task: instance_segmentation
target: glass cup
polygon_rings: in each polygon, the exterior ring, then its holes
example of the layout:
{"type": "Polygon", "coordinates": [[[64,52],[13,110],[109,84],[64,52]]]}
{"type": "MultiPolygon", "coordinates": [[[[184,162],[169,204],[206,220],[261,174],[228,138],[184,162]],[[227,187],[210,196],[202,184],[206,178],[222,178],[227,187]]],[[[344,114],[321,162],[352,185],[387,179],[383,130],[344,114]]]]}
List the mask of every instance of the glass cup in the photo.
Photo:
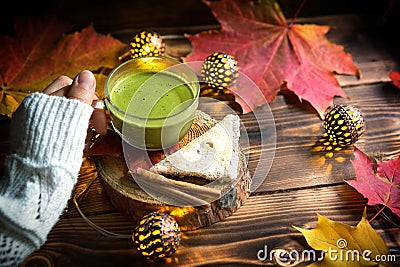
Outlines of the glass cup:
{"type": "Polygon", "coordinates": [[[200,88],[197,76],[192,69],[185,64],[167,57],[144,57],[131,59],[117,66],[107,77],[105,85],[105,104],[110,113],[112,126],[125,142],[139,149],[152,150],[161,150],[172,146],[179,142],[191,127],[198,105],[200,88]]]}

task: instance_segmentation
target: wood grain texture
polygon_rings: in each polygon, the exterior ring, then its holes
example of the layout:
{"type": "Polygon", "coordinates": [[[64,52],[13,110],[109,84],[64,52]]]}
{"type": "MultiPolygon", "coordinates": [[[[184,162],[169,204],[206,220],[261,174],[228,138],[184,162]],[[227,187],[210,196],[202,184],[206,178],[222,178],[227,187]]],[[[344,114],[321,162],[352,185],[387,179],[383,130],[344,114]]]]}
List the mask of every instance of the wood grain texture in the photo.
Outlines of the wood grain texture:
{"type": "MultiPolygon", "coordinates": [[[[343,182],[345,180],[355,178],[354,172],[351,162],[353,154],[351,146],[335,152],[327,151],[325,146],[319,141],[323,136],[324,132],[322,120],[314,114],[307,112],[296,100],[288,99],[279,95],[275,102],[270,104],[274,116],[277,135],[277,147],[272,167],[263,184],[258,188],[257,192],[279,190],[343,182]]],[[[400,91],[389,84],[376,83],[378,84],[364,85],[344,88],[352,100],[342,99],[336,99],[335,103],[348,103],[359,107],[365,116],[366,126],[366,132],[355,145],[360,149],[371,156],[380,156],[386,159],[400,156],[400,91]]],[[[250,170],[260,164],[257,160],[257,156],[250,152],[249,166],[250,170]]]]}
{"type": "MultiPolygon", "coordinates": [[[[353,225],[359,221],[367,201],[343,180],[356,178],[351,162],[353,156],[351,147],[333,153],[325,150],[321,138],[323,134],[322,122],[314,110],[305,102],[301,102],[292,93],[282,93],[269,105],[275,120],[271,122],[267,115],[256,118],[251,114],[241,115],[242,122],[248,133],[248,143],[243,149],[248,159],[249,170],[252,174],[260,167],[266,178],[237,212],[223,221],[198,230],[184,233],[181,246],[171,259],[156,264],[143,259],[134,249],[130,240],[105,237],[89,226],[80,216],[71,202],[68,208],[50,234],[47,241],[40,250],[31,255],[24,266],[66,266],[273,266],[271,262],[262,262],[257,259],[257,252],[267,245],[269,249],[304,249],[309,248],[301,234],[294,229],[292,225],[310,228],[315,227],[317,218],[316,212],[331,219],[353,225]],[[269,143],[261,148],[259,129],[269,130],[276,129],[277,144],[269,143]],[[263,152],[274,156],[270,171],[267,162],[259,162],[263,152]]],[[[400,156],[400,91],[392,85],[387,75],[388,70],[400,71],[399,50],[395,51],[385,38],[376,38],[376,32],[371,33],[370,27],[374,22],[373,18],[353,15],[300,18],[301,23],[314,23],[334,26],[327,36],[331,41],[344,46],[345,51],[350,53],[363,75],[361,79],[350,76],[336,76],[350,98],[337,98],[334,103],[350,103],[358,106],[366,116],[367,132],[355,145],[370,156],[377,156],[385,160],[400,156]]],[[[132,234],[133,224],[118,212],[110,202],[98,178],[93,163],[89,157],[84,163],[75,192],[84,189],[90,181],[94,181],[79,202],[80,207],[88,218],[105,229],[126,235],[132,234]]],[[[380,233],[393,253],[399,254],[400,244],[399,218],[387,211],[372,222],[372,226],[380,233]]],[[[205,29],[203,25],[199,27],[186,26],[180,29],[164,28],[163,32],[167,37],[167,53],[175,57],[185,56],[192,50],[190,43],[176,32],[198,32],[205,29]]],[[[113,35],[129,43],[133,28],[114,28],[113,35]]],[[[368,207],[368,218],[377,212],[375,207],[368,207]]],[[[217,24],[206,28],[218,29],[217,24]]]]}
{"type": "MultiPolygon", "coordinates": [[[[30,256],[45,255],[57,266],[129,266],[264,266],[268,263],[257,260],[257,252],[267,245],[269,249],[295,249],[301,251],[309,248],[301,234],[294,229],[293,225],[305,228],[315,228],[317,219],[316,212],[330,219],[351,225],[356,225],[360,220],[366,201],[353,189],[347,184],[333,186],[271,193],[251,196],[237,212],[223,221],[208,227],[193,231],[183,233],[183,238],[179,248],[172,258],[164,262],[153,263],[145,260],[135,251],[130,239],[116,239],[103,236],[88,226],[82,218],[67,218],[60,221],[49,235],[48,241],[41,250],[30,256]]],[[[132,224],[118,213],[109,212],[104,214],[92,215],[88,217],[98,225],[116,233],[130,235],[133,228],[132,224]]],[[[393,224],[383,219],[373,221],[372,225],[384,239],[387,245],[394,250],[399,249],[400,237],[398,230],[393,224]]],[[[377,211],[369,207],[368,212],[369,219],[377,211]]]]}

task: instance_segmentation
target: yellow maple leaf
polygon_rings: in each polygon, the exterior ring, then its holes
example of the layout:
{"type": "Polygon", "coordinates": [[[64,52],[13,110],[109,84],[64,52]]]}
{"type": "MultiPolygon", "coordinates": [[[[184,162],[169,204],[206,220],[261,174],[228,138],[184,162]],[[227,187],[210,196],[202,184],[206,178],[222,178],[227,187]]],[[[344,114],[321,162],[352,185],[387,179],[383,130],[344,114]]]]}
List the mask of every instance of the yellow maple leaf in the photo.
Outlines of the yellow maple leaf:
{"type": "Polygon", "coordinates": [[[318,221],[316,228],[312,229],[304,229],[294,226],[293,227],[302,233],[311,247],[316,250],[322,251],[324,255],[323,261],[314,262],[307,267],[317,267],[321,266],[328,267],[350,267],[373,266],[391,266],[389,251],[381,236],[373,229],[366,218],[366,213],[364,210],[364,214],[361,220],[356,226],[352,226],[331,220],[317,213],[318,221]]]}

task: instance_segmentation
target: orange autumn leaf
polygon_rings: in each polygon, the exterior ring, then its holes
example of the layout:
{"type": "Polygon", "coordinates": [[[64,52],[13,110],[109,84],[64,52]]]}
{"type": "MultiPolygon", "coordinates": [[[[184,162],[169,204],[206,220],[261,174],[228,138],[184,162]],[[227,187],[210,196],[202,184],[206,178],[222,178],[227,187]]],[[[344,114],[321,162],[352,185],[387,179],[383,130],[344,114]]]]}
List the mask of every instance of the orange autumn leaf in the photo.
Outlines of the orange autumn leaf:
{"type": "Polygon", "coordinates": [[[187,34],[186,37],[190,40],[193,47],[193,52],[183,59],[187,62],[194,61],[203,61],[207,56],[216,51],[229,53],[237,60],[240,71],[246,75],[257,85],[264,95],[265,99],[260,98],[250,92],[246,92],[244,87],[231,88],[237,95],[251,97],[250,106],[241,105],[247,113],[266,101],[273,101],[278,93],[283,88],[291,90],[302,100],[308,100],[321,116],[327,107],[332,105],[334,96],[347,97],[333,74],[362,75],[352,60],[352,56],[344,51],[343,46],[337,45],[329,41],[325,36],[331,27],[310,24],[303,25],[288,23],[278,4],[275,0],[250,1],[242,0],[232,0],[210,1],[202,0],[208,5],[215,17],[221,25],[221,30],[206,31],[196,34],[187,34]]]}
{"type": "MultiPolygon", "coordinates": [[[[14,26],[14,36],[0,36],[0,114],[11,116],[26,95],[31,92],[43,90],[48,84],[60,75],[74,76],[84,68],[94,72],[106,68],[113,68],[119,63],[118,56],[126,45],[109,35],[98,34],[91,25],[78,32],[64,34],[68,29],[68,25],[55,17],[33,18],[17,17],[14,26]]],[[[97,88],[101,93],[103,84],[99,83],[97,88]]]]}

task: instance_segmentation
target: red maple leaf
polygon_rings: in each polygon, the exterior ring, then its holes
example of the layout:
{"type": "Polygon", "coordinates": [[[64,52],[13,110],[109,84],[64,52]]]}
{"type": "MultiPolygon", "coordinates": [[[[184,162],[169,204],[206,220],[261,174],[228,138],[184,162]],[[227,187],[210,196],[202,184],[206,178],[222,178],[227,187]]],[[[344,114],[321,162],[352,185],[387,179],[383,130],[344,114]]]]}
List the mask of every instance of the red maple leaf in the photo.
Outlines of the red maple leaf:
{"type": "Polygon", "coordinates": [[[367,204],[372,206],[381,204],[390,209],[398,216],[400,217],[400,158],[393,159],[385,162],[381,162],[377,160],[377,167],[375,168],[371,159],[356,147],[354,147],[354,153],[355,157],[352,163],[354,167],[356,175],[356,180],[345,181],[353,187],[366,198],[368,198],[368,202],[367,204]]]}
{"type": "MultiPolygon", "coordinates": [[[[35,91],[42,90],[58,76],[63,75],[73,77],[84,68],[94,72],[103,68],[113,68],[119,63],[118,56],[126,45],[109,35],[98,34],[91,25],[79,32],[64,34],[69,27],[66,23],[55,17],[34,18],[18,17],[14,25],[14,36],[0,36],[0,114],[5,114],[9,116],[13,113],[26,94],[35,91]]],[[[100,82],[98,86],[104,86],[100,82]]]]}
{"type": "MultiPolygon", "coordinates": [[[[330,42],[325,36],[331,27],[327,26],[293,24],[287,22],[276,0],[249,1],[245,0],[232,0],[210,1],[203,0],[209,7],[221,25],[221,30],[211,30],[192,35],[187,33],[186,37],[192,42],[193,50],[184,60],[187,62],[192,61],[203,61],[207,56],[216,51],[230,53],[238,62],[239,70],[251,79],[257,85],[264,95],[267,101],[273,101],[282,87],[291,90],[301,99],[308,100],[321,116],[327,107],[331,105],[335,96],[347,97],[345,93],[340,86],[334,75],[335,73],[361,76],[361,72],[355,65],[350,54],[344,52],[343,47],[330,42]]],[[[244,112],[249,112],[257,106],[265,104],[265,99],[261,99],[255,95],[248,95],[251,92],[240,92],[246,89],[238,87],[231,89],[238,95],[246,95],[251,98],[251,105],[245,108],[244,112]]]]}
{"type": "Polygon", "coordinates": [[[400,72],[395,72],[391,71],[390,73],[389,71],[389,76],[395,86],[400,89],[400,72]]]}
{"type": "Polygon", "coordinates": [[[111,130],[108,130],[106,135],[100,136],[96,139],[95,143],[86,151],[85,156],[89,156],[108,155],[117,157],[118,156],[122,155],[123,151],[122,145],[122,141],[119,135],[115,132],[111,130]]]}

